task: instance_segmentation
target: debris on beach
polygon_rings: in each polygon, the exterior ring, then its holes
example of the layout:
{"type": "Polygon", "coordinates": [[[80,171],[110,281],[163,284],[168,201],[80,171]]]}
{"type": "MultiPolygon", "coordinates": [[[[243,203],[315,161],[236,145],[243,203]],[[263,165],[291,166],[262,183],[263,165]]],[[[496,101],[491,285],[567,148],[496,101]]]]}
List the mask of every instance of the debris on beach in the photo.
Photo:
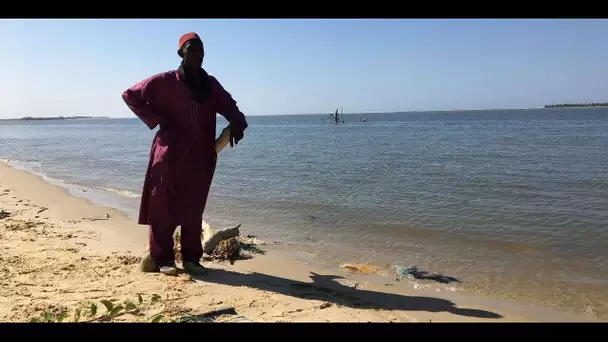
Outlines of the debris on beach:
{"type": "Polygon", "coordinates": [[[240,246],[241,250],[255,254],[265,254],[265,251],[256,246],[261,245],[266,245],[265,241],[261,240],[254,235],[247,235],[245,236],[237,236],[240,246]]]}
{"type": "Polygon", "coordinates": [[[328,302],[323,302],[319,307],[319,309],[324,309],[328,308],[332,306],[332,304],[328,302]]]}
{"type": "MultiPolygon", "coordinates": [[[[205,222],[203,222],[203,231],[201,235],[205,253],[210,259],[220,261],[228,261],[232,264],[235,261],[245,256],[245,252],[257,254],[265,254],[265,251],[257,247],[257,245],[264,245],[267,243],[257,238],[255,235],[241,236],[239,231],[240,225],[220,230],[214,230],[205,222]]],[[[180,235],[178,231],[174,237],[174,249],[176,261],[181,261],[181,252],[180,235]]]]}
{"type": "Polygon", "coordinates": [[[248,318],[244,316],[238,314],[234,307],[227,307],[220,309],[214,310],[200,314],[193,315],[193,314],[184,315],[177,321],[180,323],[202,323],[225,322],[239,322],[246,323],[253,322],[248,318]]]}
{"type": "Polygon", "coordinates": [[[239,241],[235,237],[220,241],[218,245],[214,250],[210,256],[213,260],[224,261],[228,260],[232,264],[241,257],[241,247],[239,241]]]}
{"type": "MultiPolygon", "coordinates": [[[[256,246],[267,244],[253,235],[240,236],[240,224],[236,226],[215,231],[208,223],[203,221],[203,230],[201,234],[201,238],[203,245],[203,249],[209,260],[228,261],[232,264],[237,260],[247,256],[246,252],[257,254],[265,254],[265,251],[256,246]]],[[[154,262],[151,258],[148,249],[142,258],[140,267],[143,272],[154,272],[157,268],[154,262]]],[[[176,232],[174,236],[174,247],[175,261],[182,262],[180,232],[176,232]]]]}
{"type": "Polygon", "coordinates": [[[399,281],[404,278],[415,279],[414,274],[418,271],[416,267],[407,268],[399,265],[395,266],[397,276],[395,280],[399,281]]]}
{"type": "Polygon", "coordinates": [[[420,271],[417,267],[413,266],[408,268],[398,265],[395,265],[396,275],[395,281],[399,281],[405,278],[412,280],[430,280],[444,284],[448,284],[454,282],[459,282],[461,281],[453,277],[437,274],[430,274],[425,271],[420,271]]]}
{"type": "Polygon", "coordinates": [[[0,219],[2,219],[6,218],[10,216],[10,213],[7,211],[3,209],[0,209],[0,219]]]}
{"type": "Polygon", "coordinates": [[[246,244],[257,245],[266,245],[266,242],[256,237],[258,236],[252,235],[248,235],[244,236],[240,236],[240,241],[246,244]]]}
{"type": "Polygon", "coordinates": [[[344,264],[339,267],[352,271],[359,272],[367,274],[373,274],[377,273],[377,269],[375,268],[364,265],[348,264],[344,264]]]}
{"type": "Polygon", "coordinates": [[[255,254],[265,254],[265,251],[257,247],[258,244],[266,244],[260,240],[252,240],[250,238],[238,236],[220,241],[213,251],[210,255],[211,259],[219,261],[229,261],[232,265],[237,260],[245,256],[247,252],[255,254]],[[255,241],[257,242],[250,242],[255,241]],[[260,242],[262,243],[255,243],[260,242]]]}
{"type": "Polygon", "coordinates": [[[225,228],[218,230],[213,229],[207,222],[203,221],[202,226],[202,232],[201,237],[203,245],[203,249],[204,253],[208,255],[212,255],[215,249],[222,240],[226,240],[240,235],[240,231],[239,229],[241,225],[239,224],[233,227],[225,228]]]}
{"type": "Polygon", "coordinates": [[[109,218],[108,214],[104,215],[104,217],[98,217],[86,218],[82,218],[84,219],[92,222],[95,221],[108,220],[109,218]]]}
{"type": "MultiPolygon", "coordinates": [[[[11,219],[8,219],[5,224],[5,229],[8,231],[23,231],[30,230],[44,224],[44,222],[38,221],[29,220],[27,221],[11,219]]],[[[43,228],[43,230],[39,233],[46,235],[46,233],[43,228]]]]}

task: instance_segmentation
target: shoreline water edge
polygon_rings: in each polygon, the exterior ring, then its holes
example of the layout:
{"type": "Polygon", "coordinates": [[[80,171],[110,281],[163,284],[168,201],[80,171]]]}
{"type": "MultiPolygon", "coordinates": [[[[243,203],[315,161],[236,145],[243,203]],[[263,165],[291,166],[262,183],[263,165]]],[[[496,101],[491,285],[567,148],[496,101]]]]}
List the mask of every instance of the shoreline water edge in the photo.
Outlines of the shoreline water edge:
{"type": "MultiPolygon", "coordinates": [[[[164,298],[180,297],[149,315],[161,313],[168,317],[188,313],[205,312],[229,306],[249,321],[386,321],[401,322],[458,321],[596,321],[593,315],[567,313],[525,302],[468,294],[451,285],[432,281],[432,276],[416,270],[398,270],[392,274],[367,274],[366,268],[353,265],[345,268],[314,258],[304,250],[289,245],[289,241],[269,241],[261,247],[267,252],[233,264],[209,262],[210,276],[199,280],[182,276],[174,278],[139,272],[136,261],[146,250],[146,229],[135,223],[128,211],[112,208],[114,197],[103,191],[82,188],[50,178],[7,160],[0,160],[0,208],[11,215],[0,220],[0,231],[3,253],[0,263],[3,280],[0,321],[25,321],[45,310],[65,310],[74,305],[104,299],[103,295],[121,300],[142,293],[156,293],[164,298]],[[244,290],[235,296],[234,285],[244,290]],[[404,278],[396,282],[399,271],[404,278]]],[[[243,222],[242,235],[255,235],[259,233],[243,222]]],[[[126,315],[120,318],[127,321],[143,319],[126,315]]],[[[230,314],[215,320],[231,322],[230,314]]]]}

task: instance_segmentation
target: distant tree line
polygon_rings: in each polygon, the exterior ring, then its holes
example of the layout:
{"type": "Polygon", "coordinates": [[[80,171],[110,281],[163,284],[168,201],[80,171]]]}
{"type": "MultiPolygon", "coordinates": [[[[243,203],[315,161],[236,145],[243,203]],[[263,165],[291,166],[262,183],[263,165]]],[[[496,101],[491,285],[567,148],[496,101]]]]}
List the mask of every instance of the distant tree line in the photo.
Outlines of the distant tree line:
{"type": "Polygon", "coordinates": [[[80,116],[71,116],[67,117],[61,116],[57,116],[59,117],[23,117],[19,120],[58,120],[77,119],[90,119],[94,117],[80,116]]]}
{"type": "Polygon", "coordinates": [[[566,108],[593,107],[608,107],[608,103],[585,103],[581,104],[557,104],[545,105],[544,108],[566,108]]]}

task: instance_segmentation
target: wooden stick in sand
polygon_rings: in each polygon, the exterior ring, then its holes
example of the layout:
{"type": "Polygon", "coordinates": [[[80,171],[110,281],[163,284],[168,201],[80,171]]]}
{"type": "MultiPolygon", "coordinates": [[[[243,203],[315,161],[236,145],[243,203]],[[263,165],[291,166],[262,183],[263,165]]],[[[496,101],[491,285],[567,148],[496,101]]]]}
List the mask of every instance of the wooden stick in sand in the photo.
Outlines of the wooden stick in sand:
{"type": "Polygon", "coordinates": [[[218,153],[227,145],[228,145],[230,137],[230,125],[227,125],[222,131],[219,137],[216,139],[215,146],[216,153],[218,153]]]}
{"type": "MultiPolygon", "coordinates": [[[[212,229],[209,225],[204,222],[203,225],[203,250],[205,254],[210,255],[221,241],[240,235],[239,229],[241,224],[235,226],[217,230],[212,229]]],[[[215,145],[215,149],[218,154],[229,144],[230,138],[230,125],[227,125],[222,131],[220,135],[216,140],[215,145]]],[[[149,253],[148,249],[143,258],[141,265],[141,270],[145,272],[153,272],[157,268],[149,253]]]]}

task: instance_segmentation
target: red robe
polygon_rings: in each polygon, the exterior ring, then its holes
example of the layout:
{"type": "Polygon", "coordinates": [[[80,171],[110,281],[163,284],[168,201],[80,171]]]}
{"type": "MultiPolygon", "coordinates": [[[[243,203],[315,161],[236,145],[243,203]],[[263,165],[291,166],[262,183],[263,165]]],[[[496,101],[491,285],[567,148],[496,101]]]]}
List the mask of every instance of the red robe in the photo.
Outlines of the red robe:
{"type": "Polygon", "coordinates": [[[181,79],[180,74],[176,69],[168,72],[160,73],[138,83],[125,91],[122,96],[128,107],[151,129],[161,125],[153,140],[141,201],[138,223],[168,227],[191,224],[200,226],[216,163],[215,141],[216,135],[216,112],[231,122],[239,124],[245,123],[245,117],[231,96],[213,76],[208,76],[211,84],[211,95],[203,103],[199,103],[193,93],[181,79]]]}

